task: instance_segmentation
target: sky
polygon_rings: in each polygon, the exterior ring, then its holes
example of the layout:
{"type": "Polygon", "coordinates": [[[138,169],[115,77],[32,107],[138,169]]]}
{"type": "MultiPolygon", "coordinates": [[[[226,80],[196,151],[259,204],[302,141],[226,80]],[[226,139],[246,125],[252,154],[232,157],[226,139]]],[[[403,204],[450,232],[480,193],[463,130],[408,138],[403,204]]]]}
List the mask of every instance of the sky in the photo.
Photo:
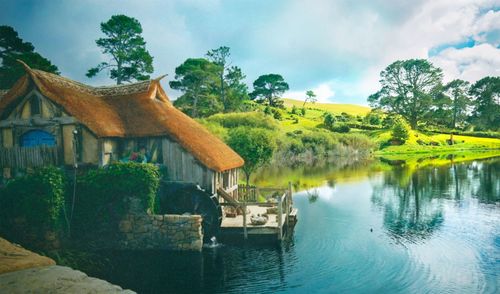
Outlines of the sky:
{"type": "Polygon", "coordinates": [[[114,83],[103,73],[92,79],[85,78],[86,70],[108,59],[95,44],[95,40],[103,36],[99,26],[113,15],[124,14],[138,19],[142,25],[147,48],[153,57],[154,72],[152,77],[168,74],[162,83],[172,100],[181,94],[168,87],[168,81],[173,79],[175,68],[189,57],[204,57],[207,51],[222,46],[231,47],[231,63],[240,67],[247,76],[246,81],[250,89],[253,81],[263,74],[274,73],[281,74],[291,87],[283,96],[304,100],[306,90],[314,90],[320,102],[367,104],[366,98],[379,89],[379,73],[391,63],[397,60],[416,58],[428,58],[434,65],[443,69],[445,82],[458,78],[473,82],[487,75],[500,76],[500,0],[374,0],[360,1],[338,0],[187,0],[144,0],[140,1],[124,0],[0,0],[0,24],[13,26],[23,39],[32,43],[37,51],[58,66],[63,76],[92,85],[108,85],[114,83]]]}

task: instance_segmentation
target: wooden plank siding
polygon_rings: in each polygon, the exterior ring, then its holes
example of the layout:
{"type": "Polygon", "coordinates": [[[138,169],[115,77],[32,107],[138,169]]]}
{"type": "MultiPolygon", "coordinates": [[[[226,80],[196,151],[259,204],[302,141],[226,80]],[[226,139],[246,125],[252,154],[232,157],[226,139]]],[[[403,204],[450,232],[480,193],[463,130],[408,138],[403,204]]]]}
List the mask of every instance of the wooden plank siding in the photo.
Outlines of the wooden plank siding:
{"type": "Polygon", "coordinates": [[[35,147],[25,147],[13,146],[15,147],[6,148],[0,147],[0,168],[31,168],[52,165],[60,165],[60,160],[57,146],[56,147],[39,146],[35,147]]]}

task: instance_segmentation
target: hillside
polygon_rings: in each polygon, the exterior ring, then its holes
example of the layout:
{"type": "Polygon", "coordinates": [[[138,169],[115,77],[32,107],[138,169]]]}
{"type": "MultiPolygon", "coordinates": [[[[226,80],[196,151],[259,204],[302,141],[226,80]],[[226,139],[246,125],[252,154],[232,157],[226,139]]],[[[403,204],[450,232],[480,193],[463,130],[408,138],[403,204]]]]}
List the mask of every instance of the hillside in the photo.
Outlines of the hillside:
{"type": "MultiPolygon", "coordinates": [[[[343,112],[347,113],[354,116],[361,115],[363,116],[370,112],[371,108],[365,106],[350,104],[345,104],[323,103],[307,103],[305,108],[317,109],[330,112],[336,115],[340,115],[343,112]]],[[[285,107],[290,108],[294,105],[297,107],[301,108],[304,102],[299,100],[284,98],[284,103],[285,107]]]]}

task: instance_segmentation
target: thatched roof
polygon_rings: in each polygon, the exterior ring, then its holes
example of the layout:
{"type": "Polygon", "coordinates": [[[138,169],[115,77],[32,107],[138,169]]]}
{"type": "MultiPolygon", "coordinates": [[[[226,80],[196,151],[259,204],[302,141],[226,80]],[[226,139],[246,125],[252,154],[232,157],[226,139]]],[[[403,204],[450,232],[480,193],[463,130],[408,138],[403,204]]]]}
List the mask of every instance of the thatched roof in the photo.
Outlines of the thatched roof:
{"type": "Polygon", "coordinates": [[[166,136],[177,142],[208,168],[217,171],[223,171],[241,166],[245,163],[240,156],[218,138],[213,135],[197,122],[174,107],[162,88],[158,79],[123,85],[104,87],[93,87],[59,76],[38,70],[31,69],[25,65],[27,74],[20,78],[12,88],[0,100],[0,117],[15,105],[16,99],[24,95],[31,90],[31,80],[42,94],[61,107],[69,114],[75,117],[99,138],[114,137],[124,138],[153,137],[166,136]]]}

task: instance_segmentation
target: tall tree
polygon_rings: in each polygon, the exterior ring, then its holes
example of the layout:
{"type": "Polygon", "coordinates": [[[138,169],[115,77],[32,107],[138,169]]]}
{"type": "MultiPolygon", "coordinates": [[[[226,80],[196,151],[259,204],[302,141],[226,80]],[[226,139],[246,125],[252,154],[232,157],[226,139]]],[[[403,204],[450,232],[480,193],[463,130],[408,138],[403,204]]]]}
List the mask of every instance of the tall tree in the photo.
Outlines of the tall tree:
{"type": "Polygon", "coordinates": [[[475,124],[482,129],[499,130],[500,126],[500,77],[486,77],[473,84],[470,90],[470,93],[473,97],[473,115],[472,119],[475,124]]]}
{"type": "Polygon", "coordinates": [[[316,96],[316,95],[312,90],[308,90],[307,92],[306,90],[306,99],[304,100],[303,107],[304,108],[306,103],[309,102],[313,103],[313,104],[317,101],[316,96]]]}
{"type": "Polygon", "coordinates": [[[219,66],[203,58],[188,58],[185,62],[175,69],[175,80],[169,83],[171,88],[177,90],[184,92],[173,104],[178,107],[184,112],[193,117],[201,117],[210,115],[222,111],[223,105],[214,93],[214,89],[218,83],[219,66]]]}
{"type": "Polygon", "coordinates": [[[226,89],[225,96],[226,98],[225,103],[223,100],[224,108],[225,112],[240,110],[242,104],[245,100],[249,100],[248,87],[243,81],[246,77],[240,68],[236,66],[231,66],[228,70],[225,76],[226,89]]]}
{"type": "Polygon", "coordinates": [[[95,42],[102,50],[103,54],[109,54],[112,59],[108,62],[102,62],[95,67],[88,70],[86,77],[93,77],[103,70],[109,69],[110,74],[110,78],[116,80],[117,84],[121,84],[124,82],[131,82],[134,80],[146,80],[150,78],[148,74],[152,73],[154,69],[152,64],[153,58],[146,49],[146,43],[141,35],[143,31],[141,25],[137,19],[123,15],[113,15],[107,22],[101,23],[101,31],[107,36],[104,38],[100,38],[95,42]]]}
{"type": "Polygon", "coordinates": [[[219,82],[216,90],[218,94],[226,112],[238,110],[241,104],[241,102],[248,99],[248,88],[243,81],[246,77],[242,72],[240,67],[235,66],[231,66],[231,62],[229,61],[230,51],[230,47],[222,46],[218,48],[208,51],[206,55],[210,61],[219,66],[219,82]]]}
{"type": "Polygon", "coordinates": [[[369,96],[368,100],[373,107],[378,107],[403,116],[410,124],[413,129],[417,128],[417,123],[425,116],[429,113],[433,95],[435,95],[441,84],[442,78],[442,70],[432,65],[429,61],[422,59],[409,59],[411,60],[397,61],[393,63],[380,73],[381,78],[380,82],[382,86],[381,90],[376,93],[369,96]]]}
{"type": "Polygon", "coordinates": [[[8,26],[0,26],[0,58],[1,62],[0,71],[0,89],[7,89],[12,87],[13,85],[25,72],[21,64],[16,61],[17,59],[21,60],[32,68],[37,69],[56,74],[59,74],[58,68],[45,58],[38,53],[34,51],[34,47],[31,43],[23,41],[12,27],[8,26]]]}
{"type": "Polygon", "coordinates": [[[254,90],[250,95],[251,99],[255,99],[259,102],[263,102],[266,103],[270,106],[277,107],[282,107],[283,103],[279,96],[289,89],[289,85],[285,82],[283,77],[278,74],[268,74],[259,76],[257,80],[255,80],[253,84],[254,90]]]}
{"type": "Polygon", "coordinates": [[[463,124],[467,117],[467,108],[470,104],[471,101],[469,95],[470,83],[466,81],[458,79],[455,79],[444,86],[443,90],[444,98],[444,102],[447,106],[450,113],[451,118],[448,119],[449,123],[448,125],[452,128],[456,128],[458,124],[463,124]]]}

